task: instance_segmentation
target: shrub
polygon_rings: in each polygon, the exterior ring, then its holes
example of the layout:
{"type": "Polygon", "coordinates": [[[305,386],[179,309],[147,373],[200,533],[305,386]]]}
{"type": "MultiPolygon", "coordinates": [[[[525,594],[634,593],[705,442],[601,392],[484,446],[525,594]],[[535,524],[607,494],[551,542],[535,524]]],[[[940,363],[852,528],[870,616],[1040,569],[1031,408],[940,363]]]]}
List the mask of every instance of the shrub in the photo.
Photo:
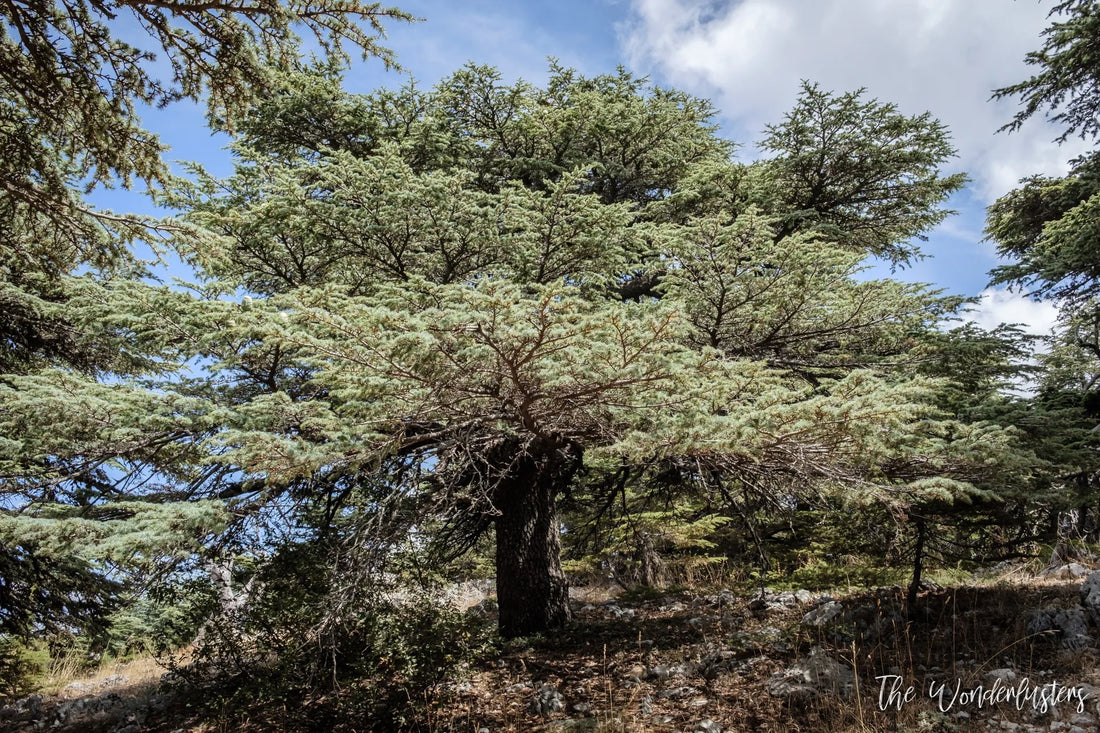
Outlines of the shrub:
{"type": "Polygon", "coordinates": [[[46,673],[50,661],[48,651],[40,645],[33,645],[9,635],[0,635],[0,699],[17,699],[33,693],[38,687],[46,673]]]}
{"type": "Polygon", "coordinates": [[[303,545],[282,550],[260,572],[255,593],[245,605],[212,618],[205,627],[192,664],[175,672],[202,692],[201,699],[210,714],[229,721],[278,709],[303,719],[279,723],[315,729],[413,730],[422,725],[431,707],[446,695],[446,683],[456,677],[485,647],[490,636],[483,622],[445,602],[438,586],[401,579],[399,575],[374,575],[349,590],[345,576],[336,572],[317,548],[303,545]]]}

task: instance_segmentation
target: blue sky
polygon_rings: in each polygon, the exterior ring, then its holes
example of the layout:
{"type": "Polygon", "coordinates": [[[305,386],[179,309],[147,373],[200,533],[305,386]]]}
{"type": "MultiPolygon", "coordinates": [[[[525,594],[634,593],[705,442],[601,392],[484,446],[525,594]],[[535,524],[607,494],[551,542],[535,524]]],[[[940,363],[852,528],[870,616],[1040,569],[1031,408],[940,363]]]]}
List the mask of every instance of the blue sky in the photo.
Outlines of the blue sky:
{"type": "MultiPolygon", "coordinates": [[[[928,258],[893,276],[934,284],[956,294],[985,296],[974,320],[990,327],[1001,321],[1029,323],[1036,332],[1046,332],[1055,317],[1053,305],[1031,303],[1022,294],[987,290],[988,270],[997,263],[991,243],[981,241],[985,206],[1010,189],[1020,177],[1035,173],[1058,174],[1082,148],[1076,141],[1061,147],[1051,143],[1057,132],[1038,119],[1013,135],[995,132],[1015,111],[1014,102],[989,102],[990,90],[1028,77],[1024,54],[1038,47],[1051,3],[1034,0],[562,0],[556,2],[407,0],[396,4],[424,20],[414,24],[390,24],[386,42],[406,72],[428,86],[469,60],[497,66],[508,79],[544,80],[549,56],[590,75],[610,71],[620,64],[665,86],[674,86],[712,99],[720,111],[722,134],[742,144],[741,155],[751,159],[765,123],[778,122],[795,99],[800,80],[806,79],[838,92],[865,87],[869,96],[897,104],[907,114],[929,111],[951,129],[960,155],[952,169],[968,172],[973,182],[950,203],[959,213],[937,229],[923,247],[928,258]]],[[[220,175],[232,168],[223,137],[209,135],[197,106],[176,105],[164,110],[146,110],[143,121],[170,146],[169,159],[198,161],[220,175]]],[[[347,76],[348,89],[359,91],[404,83],[403,73],[384,70],[380,61],[357,62],[347,76]]],[[[112,195],[96,199],[116,209],[148,209],[138,198],[112,195]]],[[[890,275],[888,268],[875,268],[874,274],[890,275]]]]}

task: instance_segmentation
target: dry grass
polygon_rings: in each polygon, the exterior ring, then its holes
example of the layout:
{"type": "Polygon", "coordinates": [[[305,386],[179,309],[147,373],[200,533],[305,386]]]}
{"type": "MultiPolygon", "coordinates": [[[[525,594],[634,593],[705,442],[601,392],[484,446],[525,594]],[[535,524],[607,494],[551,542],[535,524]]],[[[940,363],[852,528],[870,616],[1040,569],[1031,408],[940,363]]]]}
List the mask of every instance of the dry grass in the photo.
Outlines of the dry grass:
{"type": "Polygon", "coordinates": [[[572,601],[583,604],[591,604],[595,605],[602,604],[615,599],[623,594],[623,587],[616,585],[587,585],[589,586],[573,587],[569,587],[569,596],[572,601]]]}
{"type": "Polygon", "coordinates": [[[807,606],[759,614],[749,610],[747,596],[720,610],[691,603],[703,590],[681,593],[684,609],[671,611],[665,599],[625,594],[618,605],[638,612],[630,621],[616,618],[598,603],[601,590],[577,592],[575,597],[596,600],[595,607],[578,613],[577,623],[564,633],[509,647],[488,666],[472,674],[473,689],[459,697],[437,715],[437,730],[558,731],[567,719],[588,721],[584,730],[625,732],[690,730],[706,717],[720,723],[725,731],[834,731],[838,733],[873,733],[904,730],[953,731],[988,730],[988,724],[1041,722],[1014,709],[972,710],[974,720],[940,715],[926,693],[930,681],[959,679],[964,687],[982,683],[991,670],[1010,666],[1021,680],[1095,685],[1100,683],[1096,652],[1064,652],[1052,641],[1027,634],[1025,613],[1034,607],[1075,605],[1081,582],[1004,572],[974,584],[923,593],[921,612],[909,623],[900,617],[904,594],[901,588],[859,591],[844,600],[845,605],[864,609],[866,617],[895,619],[870,636],[810,628],[800,623],[807,606]],[[854,670],[860,683],[851,697],[827,694],[799,704],[770,696],[767,685],[773,674],[790,666],[816,646],[854,670]],[[712,650],[723,647],[738,649],[735,670],[705,680],[696,673],[677,679],[638,678],[635,670],[696,662],[712,650]],[[879,710],[879,675],[899,674],[920,693],[900,710],[879,710]],[[526,707],[542,683],[553,684],[565,697],[566,709],[543,720],[531,714],[526,707]],[[661,698],[660,693],[678,686],[692,687],[696,691],[678,698],[661,698]],[[736,639],[748,637],[749,642],[738,647],[736,639]],[[767,629],[779,630],[779,637],[769,636],[767,629]],[[702,616],[703,623],[687,623],[702,616]]]}
{"type": "MultiPolygon", "coordinates": [[[[565,632],[503,644],[500,654],[470,669],[463,690],[424,692],[427,718],[417,731],[475,733],[482,728],[511,732],[584,730],[597,732],[690,731],[703,718],[719,722],[724,731],[875,733],[891,731],[985,731],[1010,721],[1037,722],[1014,710],[979,710],[972,721],[941,716],[924,692],[931,680],[959,680],[965,685],[979,684],[991,670],[1011,666],[1020,678],[1100,686],[1097,651],[1064,652],[1055,641],[1027,634],[1026,611],[1047,606],[1076,605],[1081,579],[1067,580],[1013,567],[961,586],[922,593],[920,612],[907,621],[900,616],[904,593],[900,587],[858,591],[842,600],[847,608],[862,609],[863,619],[890,619],[872,636],[845,629],[817,629],[801,623],[809,604],[763,612],[750,606],[751,592],[743,592],[729,605],[714,606],[699,597],[715,591],[702,588],[671,593],[623,593],[619,586],[594,586],[572,590],[578,618],[565,632]],[[855,671],[859,683],[852,697],[827,694],[801,704],[770,696],[768,680],[817,646],[855,671]],[[898,674],[922,693],[901,709],[879,710],[879,675],[898,674]],[[543,683],[553,685],[564,698],[566,709],[541,719],[527,707],[543,683]],[[733,650],[729,668],[704,678],[698,663],[717,650],[733,650]],[[661,680],[646,672],[656,666],[692,668],[685,675],[661,680]],[[681,686],[694,691],[673,698],[660,694],[681,686]],[[605,602],[636,612],[628,619],[605,602]]],[[[264,709],[263,720],[232,718],[232,724],[199,723],[193,712],[176,709],[148,729],[167,732],[189,722],[192,732],[288,730],[280,721],[302,720],[286,711],[264,709]]],[[[64,686],[77,680],[97,689],[113,675],[124,676],[128,688],[157,680],[164,671],[152,657],[102,668],[94,676],[67,677],[61,664],[50,684],[65,696],[64,686]]],[[[365,729],[359,722],[345,718],[336,729],[350,731],[365,729]]],[[[322,706],[333,702],[328,697],[302,703],[322,706]]],[[[338,694],[355,695],[352,686],[338,694]]]]}
{"type": "Polygon", "coordinates": [[[100,690],[108,688],[125,688],[150,685],[159,681],[167,670],[155,656],[145,656],[123,662],[113,662],[102,665],[90,673],[82,671],[83,662],[76,654],[67,654],[53,661],[41,686],[41,693],[49,695],[55,695],[65,698],[74,698],[86,695],[92,690],[100,690]]]}

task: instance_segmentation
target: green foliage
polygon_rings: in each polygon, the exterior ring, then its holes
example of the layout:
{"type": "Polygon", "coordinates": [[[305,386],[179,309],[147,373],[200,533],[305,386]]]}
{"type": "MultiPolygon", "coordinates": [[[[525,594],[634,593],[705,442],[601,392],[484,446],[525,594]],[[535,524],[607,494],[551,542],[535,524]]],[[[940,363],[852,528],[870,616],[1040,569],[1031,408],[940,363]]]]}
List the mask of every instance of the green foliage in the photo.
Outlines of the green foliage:
{"type": "MultiPolygon", "coordinates": [[[[1097,501],[1096,480],[1095,392],[1096,360],[1100,355],[1098,293],[1100,251],[1097,246],[1100,156],[1095,150],[1074,161],[1069,174],[1060,178],[1032,176],[1023,180],[1020,187],[999,199],[988,209],[987,232],[1010,262],[991,271],[994,282],[1027,288],[1032,296],[1058,299],[1061,319],[1049,353],[1039,359],[1043,367],[1036,396],[1025,405],[1012,405],[1002,410],[1002,418],[1027,433],[1037,455],[1048,463],[1042,469],[1047,499],[1057,511],[1078,508],[1082,520],[1097,501]]],[[[1063,129],[1059,143],[1075,134],[1096,140],[1098,132],[1096,81],[1098,77],[1096,46],[1100,24],[1100,6],[1095,2],[1072,0],[1055,4],[1042,49],[1027,55],[1027,62],[1041,70],[1026,81],[995,91],[995,97],[1021,97],[1021,109],[1006,129],[1014,130],[1040,111],[1063,129]]]]}
{"type": "Polygon", "coordinates": [[[105,657],[118,660],[151,655],[168,655],[185,647],[195,640],[204,622],[216,606],[210,587],[195,580],[188,581],[173,579],[136,598],[131,598],[109,617],[107,628],[95,641],[96,646],[105,657]]]}
{"type": "MultiPolygon", "coordinates": [[[[719,563],[725,558],[713,551],[718,547],[712,539],[718,529],[730,521],[727,517],[703,513],[688,506],[670,510],[647,510],[645,499],[629,492],[614,520],[602,527],[590,553],[563,564],[566,570],[579,576],[597,579],[610,577],[623,586],[662,586],[691,579],[693,571],[705,565],[719,563]]],[[[582,546],[572,547],[571,537],[566,536],[566,551],[580,554],[582,546]]]]}
{"type": "MultiPolygon", "coordinates": [[[[468,66],[426,93],[413,87],[361,97],[341,94],[331,66],[282,75],[242,120],[235,174],[223,182],[196,170],[195,182],[175,182],[168,197],[194,230],[173,240],[205,281],[190,292],[129,282],[74,282],[66,317],[127,358],[138,379],[119,368],[106,381],[56,370],[11,378],[0,420],[9,439],[0,444],[8,485],[41,502],[24,531],[62,517],[114,554],[136,546],[139,557],[195,551],[183,538],[257,557],[275,545],[338,533],[344,521],[373,521],[367,569],[412,535],[459,555],[495,524],[498,562],[533,550],[500,543],[502,522],[538,522],[547,535],[531,571],[561,592],[555,502],[570,502],[575,525],[613,536],[577,549],[582,558],[657,536],[657,553],[705,562],[720,521],[747,505],[783,504],[830,489],[901,511],[915,504],[988,498],[990,486],[979,486],[1015,449],[1013,432],[945,413],[941,405],[956,376],[918,373],[938,345],[932,333],[963,301],[889,280],[859,281],[860,262],[873,253],[900,260],[914,253],[911,241],[943,218],[941,204],[962,179],[937,172],[952,152],[943,127],[927,116],[907,118],[888,105],[806,87],[795,113],[768,133],[773,160],[743,167],[730,160],[731,145],[715,137],[710,103],[619,73],[589,78],[555,66],[545,88],[503,84],[494,70],[468,66]],[[821,130],[849,143],[868,166],[808,168],[821,130]],[[119,516],[117,543],[93,534],[83,519],[107,524],[119,516]],[[854,194],[877,176],[890,183],[869,198],[854,194]],[[825,199],[794,184],[812,174],[825,199]],[[608,514],[616,496],[628,497],[623,512],[608,514]]],[[[279,627],[316,626],[301,603],[278,608],[242,598],[273,616],[293,612],[279,627]]],[[[265,639],[265,649],[294,659],[296,634],[265,639]]],[[[289,565],[263,581],[272,589],[310,572],[289,565]]],[[[565,593],[547,594],[516,605],[565,604],[565,593]]],[[[244,639],[263,630],[230,613],[244,639]]],[[[498,573],[500,605],[517,589],[498,573]]]]}
{"type": "MultiPolygon", "coordinates": [[[[1038,537],[1034,535],[1035,508],[1015,499],[1010,492],[996,500],[961,502],[954,495],[946,502],[934,492],[925,492],[901,508],[881,502],[857,504],[846,501],[847,495],[823,496],[814,502],[806,501],[782,511],[757,510],[752,519],[760,536],[766,538],[768,571],[756,573],[759,582],[779,587],[821,589],[902,585],[914,564],[918,524],[923,523],[926,528],[921,548],[922,567],[925,577],[951,578],[1003,561],[1027,557],[1039,551],[1038,537]]],[[[731,555],[749,563],[756,548],[723,545],[731,555]]]]}
{"type": "Polygon", "coordinates": [[[1016,284],[1029,288],[1035,295],[1056,298],[1075,309],[1088,306],[1089,300],[1097,295],[1100,272],[1097,268],[1096,223],[1100,214],[1100,156],[1093,152],[1075,162],[1069,174],[1063,178],[1031,177],[1023,180],[1021,187],[1000,198],[988,210],[987,233],[997,244],[999,254],[1015,261],[992,270],[994,282],[1016,284]]]}
{"type": "Polygon", "coordinates": [[[1100,38],[1100,5],[1094,0],[1063,0],[1052,8],[1049,15],[1056,19],[1042,32],[1045,42],[1040,50],[1028,53],[1025,60],[1030,65],[1039,67],[1040,71],[1028,80],[996,90],[994,98],[1020,97],[1022,108],[1003,129],[1018,130],[1026,120],[1043,111],[1050,121],[1064,128],[1060,142],[1075,134],[1095,138],[1100,132],[1098,100],[1095,94],[1095,85],[1100,76],[1100,55],[1097,43],[1100,38]]]}
{"type": "Polygon", "coordinates": [[[161,143],[139,124],[138,107],[188,100],[205,102],[211,123],[229,130],[250,105],[275,87],[275,69],[295,66],[301,45],[296,31],[310,34],[333,64],[353,47],[391,63],[389,52],[374,43],[385,19],[409,19],[408,14],[373,3],[333,2],[226,4],[195,2],[64,2],[31,0],[5,3],[0,11],[0,314],[0,631],[21,635],[101,623],[120,587],[81,558],[108,560],[121,566],[194,550],[194,543],[222,523],[218,506],[163,503],[173,489],[190,484],[207,469],[198,467],[193,436],[204,428],[178,424],[196,417],[194,401],[165,388],[136,391],[118,383],[118,375],[159,375],[180,368],[179,362],[139,345],[141,326],[122,326],[108,301],[116,289],[131,292],[145,272],[129,248],[136,240],[160,240],[183,235],[185,226],[95,209],[84,198],[98,187],[162,186],[169,178],[161,143]],[[134,500],[108,504],[96,500],[103,495],[134,500]]]}
{"type": "MultiPolygon", "coordinates": [[[[996,243],[1000,254],[1014,261],[991,271],[995,282],[1027,287],[1033,295],[1058,299],[1067,329],[1062,338],[1099,356],[1100,344],[1090,335],[1100,314],[1095,304],[1100,275],[1096,233],[1100,219],[1100,154],[1093,151],[1075,160],[1069,174],[1060,178],[1032,176],[1021,181],[1022,186],[995,202],[988,211],[987,232],[996,243]]],[[[1058,18],[1043,33],[1047,40],[1041,50],[1028,54],[1027,63],[1041,67],[1041,73],[1024,82],[995,91],[995,96],[1022,96],[1023,107],[1006,129],[1016,129],[1036,112],[1047,109],[1051,120],[1065,128],[1060,142],[1074,134],[1095,139],[1100,130],[1098,125],[1096,83],[1098,71],[1096,47],[1100,22],[1100,4],[1086,0],[1071,0],[1057,4],[1050,13],[1058,18]]]]}
{"type": "Polygon", "coordinates": [[[117,603],[117,595],[122,589],[119,583],[108,578],[103,572],[77,556],[43,551],[33,543],[5,543],[0,545],[0,635],[15,638],[28,638],[36,635],[83,631],[94,632],[103,626],[105,616],[117,603]]]}
{"type": "Polygon", "coordinates": [[[441,84],[436,101],[447,132],[464,143],[462,151],[481,189],[497,192],[505,181],[517,181],[539,190],[580,168],[586,171],[585,181],[578,192],[596,195],[603,204],[630,202],[641,205],[664,197],[676,181],[700,161],[728,158],[732,146],[714,135],[714,109],[709,102],[678,91],[658,88],[620,68],[615,73],[586,78],[553,62],[546,88],[539,90],[523,82],[509,87],[501,84],[499,71],[488,67],[469,65],[441,84]]]}
{"type": "Polygon", "coordinates": [[[962,174],[941,175],[940,167],[956,155],[945,127],[927,112],[910,118],[900,114],[895,105],[862,100],[863,90],[836,96],[804,81],[799,101],[781,124],[769,126],[761,147],[777,155],[768,163],[764,207],[779,216],[781,234],[810,230],[855,252],[876,254],[896,263],[906,263],[919,253],[908,240],[920,237],[952,213],[940,206],[949,195],[962,188],[967,178],[962,174]]]}
{"type": "Polygon", "coordinates": [[[73,507],[62,505],[47,505],[40,511],[29,511],[19,516],[0,516],[0,536],[33,543],[54,558],[72,553],[77,557],[137,565],[154,564],[159,557],[186,555],[199,549],[201,539],[224,528],[225,520],[222,505],[211,503],[179,503],[121,502],[104,511],[92,507],[73,507]]]}
{"type": "Polygon", "coordinates": [[[329,60],[346,59],[345,46],[392,61],[389,52],[375,44],[384,19],[410,19],[405,13],[373,3],[339,2],[261,3],[239,6],[193,2],[162,3],[139,0],[57,3],[47,0],[6,3],[0,10],[3,28],[0,32],[0,181],[0,261],[0,371],[23,370],[49,362],[95,369],[110,360],[111,352],[83,336],[56,308],[68,298],[60,278],[81,267],[131,278],[143,274],[127,246],[136,240],[160,241],[184,233],[179,224],[96,209],[85,202],[85,195],[98,187],[165,184],[169,175],[159,140],[139,124],[139,105],[163,106],[181,100],[204,101],[212,124],[230,128],[251,104],[276,86],[274,69],[295,65],[301,45],[295,31],[311,34],[329,60]],[[142,30],[123,39],[118,29],[129,20],[142,30]],[[168,79],[153,71],[158,61],[170,69],[168,79]]]}
{"type": "Polygon", "coordinates": [[[718,215],[692,219],[672,234],[675,238],[670,254],[673,265],[665,280],[665,292],[683,302],[684,311],[693,326],[691,340],[697,348],[714,348],[729,356],[763,360],[811,379],[816,375],[840,375],[858,366],[875,366],[912,350],[914,336],[928,330],[930,324],[958,307],[960,298],[941,298],[924,287],[883,280],[857,282],[866,252],[855,251],[822,239],[819,233],[800,233],[780,238],[775,231],[778,226],[751,207],[734,220],[718,215]]]}
{"type": "Polygon", "coordinates": [[[0,699],[18,699],[33,693],[37,688],[42,678],[46,674],[49,662],[49,655],[44,645],[30,643],[15,636],[0,633],[0,699]]]}
{"type": "Polygon", "coordinates": [[[1004,395],[1025,385],[1039,370],[1039,366],[1028,361],[1043,339],[1025,333],[1015,324],[1002,324],[990,331],[984,331],[971,322],[948,330],[930,332],[922,335],[929,357],[919,366],[921,373],[940,378],[949,378],[950,382],[941,394],[941,405],[948,413],[967,420],[984,420],[1010,400],[1004,395]]]}
{"type": "Polygon", "coordinates": [[[5,69],[0,94],[6,100],[3,149],[5,192],[3,218],[7,231],[2,240],[10,274],[39,271],[50,277],[66,273],[82,261],[103,265],[123,254],[124,233],[142,224],[141,220],[93,211],[82,203],[80,192],[99,185],[163,182],[166,172],[157,138],[139,126],[137,104],[162,106],[182,99],[205,101],[211,120],[226,124],[272,86],[271,64],[286,66],[297,57],[299,42],[294,29],[311,33],[329,57],[342,58],[344,44],[392,60],[375,42],[383,19],[410,17],[377,4],[317,2],[298,5],[276,4],[235,7],[183,2],[169,5],[131,0],[103,4],[82,2],[61,5],[43,0],[6,4],[3,13],[5,31],[0,41],[0,63],[5,69]],[[135,20],[145,32],[141,38],[122,40],[110,23],[119,15],[135,20]],[[149,67],[158,52],[171,70],[171,78],[156,77],[149,67]]]}
{"type": "Polygon", "coordinates": [[[902,584],[907,574],[901,567],[885,565],[880,559],[850,557],[841,562],[829,562],[821,560],[812,560],[805,564],[781,574],[782,581],[777,587],[814,590],[853,589],[867,589],[885,586],[902,584]]]}

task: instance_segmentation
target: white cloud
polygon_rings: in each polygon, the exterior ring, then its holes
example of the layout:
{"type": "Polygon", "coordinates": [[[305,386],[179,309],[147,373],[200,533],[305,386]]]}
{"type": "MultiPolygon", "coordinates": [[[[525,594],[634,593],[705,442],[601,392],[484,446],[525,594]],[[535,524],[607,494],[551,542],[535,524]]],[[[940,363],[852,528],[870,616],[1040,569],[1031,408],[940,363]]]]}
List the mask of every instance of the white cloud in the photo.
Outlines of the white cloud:
{"type": "Polygon", "coordinates": [[[959,168],[971,173],[977,194],[987,203],[1012,188],[1019,178],[1036,173],[1060,174],[1066,161],[1084,150],[1078,140],[1059,147],[1051,141],[1058,132],[1036,119],[1019,132],[994,134],[1017,110],[1016,100],[989,101],[991,90],[1025,79],[1033,72],[1021,59],[1038,45],[1050,5],[1032,0],[827,0],[740,0],[732,3],[709,0],[633,0],[631,19],[620,28],[621,42],[634,67],[650,71],[669,83],[713,98],[744,141],[756,141],[764,124],[778,122],[793,103],[801,78],[840,92],[866,86],[869,96],[896,103],[908,115],[929,111],[949,126],[960,153],[959,168]]]}
{"type": "Polygon", "coordinates": [[[1048,301],[1034,301],[1023,294],[1005,289],[987,288],[980,293],[981,302],[966,312],[966,320],[974,322],[983,329],[990,330],[1004,323],[1011,324],[1022,324],[1024,331],[1031,334],[1043,336],[1049,335],[1056,322],[1058,313],[1056,306],[1048,301]]]}

